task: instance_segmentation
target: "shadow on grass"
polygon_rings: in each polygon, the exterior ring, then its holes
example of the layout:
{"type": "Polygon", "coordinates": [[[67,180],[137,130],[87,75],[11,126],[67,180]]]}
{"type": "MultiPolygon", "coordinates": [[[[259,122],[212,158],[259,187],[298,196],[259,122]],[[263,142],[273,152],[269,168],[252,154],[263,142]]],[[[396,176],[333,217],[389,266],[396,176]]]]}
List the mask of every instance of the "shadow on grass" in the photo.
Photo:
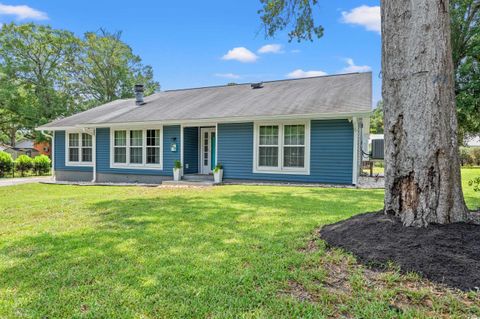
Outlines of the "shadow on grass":
{"type": "Polygon", "coordinates": [[[212,314],[220,315],[230,313],[234,316],[272,302],[272,289],[288,276],[288,264],[300,262],[294,246],[304,239],[307,234],[318,225],[333,222],[367,210],[375,200],[381,206],[382,192],[354,190],[303,189],[291,192],[271,191],[259,188],[259,192],[235,190],[227,193],[218,192],[193,196],[187,192],[169,197],[165,196],[98,201],[89,207],[95,226],[54,233],[44,233],[1,245],[0,258],[7,260],[7,266],[0,269],[0,296],[6,305],[14,303],[15,315],[32,317],[117,316],[131,317],[135,316],[202,317],[212,314]]]}

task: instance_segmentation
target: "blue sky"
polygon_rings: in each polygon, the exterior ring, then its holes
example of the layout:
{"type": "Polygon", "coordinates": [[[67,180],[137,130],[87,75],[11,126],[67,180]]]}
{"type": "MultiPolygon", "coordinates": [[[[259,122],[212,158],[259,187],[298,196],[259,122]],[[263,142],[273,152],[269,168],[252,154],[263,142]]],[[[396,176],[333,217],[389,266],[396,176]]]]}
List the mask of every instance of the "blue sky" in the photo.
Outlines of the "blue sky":
{"type": "Polygon", "coordinates": [[[257,12],[261,7],[258,0],[238,1],[215,0],[211,1],[64,1],[0,1],[0,23],[14,21],[19,23],[34,21],[69,30],[80,36],[87,31],[95,31],[103,27],[110,31],[123,31],[122,39],[131,46],[136,54],[140,55],[145,63],[153,66],[156,78],[161,84],[162,90],[223,84],[230,82],[252,82],[355,71],[371,70],[373,74],[374,104],[381,98],[380,66],[381,40],[379,29],[379,1],[357,0],[334,1],[320,0],[316,18],[326,28],[324,37],[313,42],[289,43],[286,34],[279,34],[275,39],[265,39],[257,12]]]}

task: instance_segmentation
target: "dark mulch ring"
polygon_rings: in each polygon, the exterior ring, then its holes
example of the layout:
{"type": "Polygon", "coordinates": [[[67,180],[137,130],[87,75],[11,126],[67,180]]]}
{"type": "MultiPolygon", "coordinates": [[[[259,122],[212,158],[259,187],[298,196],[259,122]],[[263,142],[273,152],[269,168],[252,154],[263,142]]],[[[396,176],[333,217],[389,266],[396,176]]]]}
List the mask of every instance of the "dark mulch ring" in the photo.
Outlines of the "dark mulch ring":
{"type": "Polygon", "coordinates": [[[427,228],[404,227],[397,218],[379,212],[358,215],[351,218],[322,228],[320,233],[322,238],[331,246],[339,247],[354,254],[360,262],[374,268],[384,268],[390,260],[399,266],[402,272],[415,272],[432,281],[463,290],[478,290],[480,286],[480,226],[466,223],[459,223],[447,225],[431,225],[427,228]]]}

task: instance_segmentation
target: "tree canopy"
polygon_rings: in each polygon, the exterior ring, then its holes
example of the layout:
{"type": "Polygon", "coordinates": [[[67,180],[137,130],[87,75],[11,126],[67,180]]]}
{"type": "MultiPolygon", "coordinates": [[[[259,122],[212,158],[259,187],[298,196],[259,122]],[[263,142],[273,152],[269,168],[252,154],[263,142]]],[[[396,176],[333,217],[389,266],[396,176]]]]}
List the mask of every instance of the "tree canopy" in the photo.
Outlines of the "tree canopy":
{"type": "Polygon", "coordinates": [[[59,117],[68,116],[75,113],[119,98],[134,97],[133,84],[141,83],[145,85],[147,95],[160,89],[159,83],[153,79],[153,71],[151,67],[143,64],[141,58],[133,53],[132,49],[121,40],[121,32],[111,33],[104,30],[85,33],[84,38],[78,38],[71,32],[33,23],[21,24],[9,23],[0,28],[0,126],[1,136],[7,143],[14,143],[19,131],[30,137],[41,138],[40,134],[33,132],[34,128],[59,117]]]}

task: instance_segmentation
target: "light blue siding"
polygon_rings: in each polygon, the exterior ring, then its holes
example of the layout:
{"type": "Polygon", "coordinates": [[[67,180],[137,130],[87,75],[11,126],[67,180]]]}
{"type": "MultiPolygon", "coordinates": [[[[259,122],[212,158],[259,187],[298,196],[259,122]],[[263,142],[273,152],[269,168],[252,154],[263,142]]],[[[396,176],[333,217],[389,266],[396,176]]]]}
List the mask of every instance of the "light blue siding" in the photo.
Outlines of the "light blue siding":
{"type": "Polygon", "coordinates": [[[262,180],[300,182],[352,184],[353,144],[353,125],[347,120],[316,120],[311,122],[310,175],[296,175],[253,173],[254,123],[218,124],[218,162],[224,166],[224,178],[229,179],[262,180]]]}
{"type": "Polygon", "coordinates": [[[54,159],[55,157],[54,164],[54,170],[65,171],[73,171],[90,172],[94,171],[92,167],[80,166],[65,166],[66,152],[65,148],[66,144],[66,136],[65,131],[54,131],[54,159]]]}
{"type": "Polygon", "coordinates": [[[97,168],[97,173],[124,174],[149,175],[154,175],[169,176],[173,175],[172,169],[175,160],[180,160],[180,126],[163,126],[163,170],[147,169],[121,168],[110,168],[110,128],[97,128],[97,146],[96,148],[97,168]],[[177,143],[177,152],[172,152],[170,147],[172,142],[172,138],[176,138],[175,143],[177,143]]]}
{"type": "Polygon", "coordinates": [[[199,148],[198,150],[199,139],[198,135],[199,129],[198,127],[185,127],[184,130],[184,138],[183,136],[184,142],[184,172],[187,174],[198,173],[198,162],[199,148]]]}

